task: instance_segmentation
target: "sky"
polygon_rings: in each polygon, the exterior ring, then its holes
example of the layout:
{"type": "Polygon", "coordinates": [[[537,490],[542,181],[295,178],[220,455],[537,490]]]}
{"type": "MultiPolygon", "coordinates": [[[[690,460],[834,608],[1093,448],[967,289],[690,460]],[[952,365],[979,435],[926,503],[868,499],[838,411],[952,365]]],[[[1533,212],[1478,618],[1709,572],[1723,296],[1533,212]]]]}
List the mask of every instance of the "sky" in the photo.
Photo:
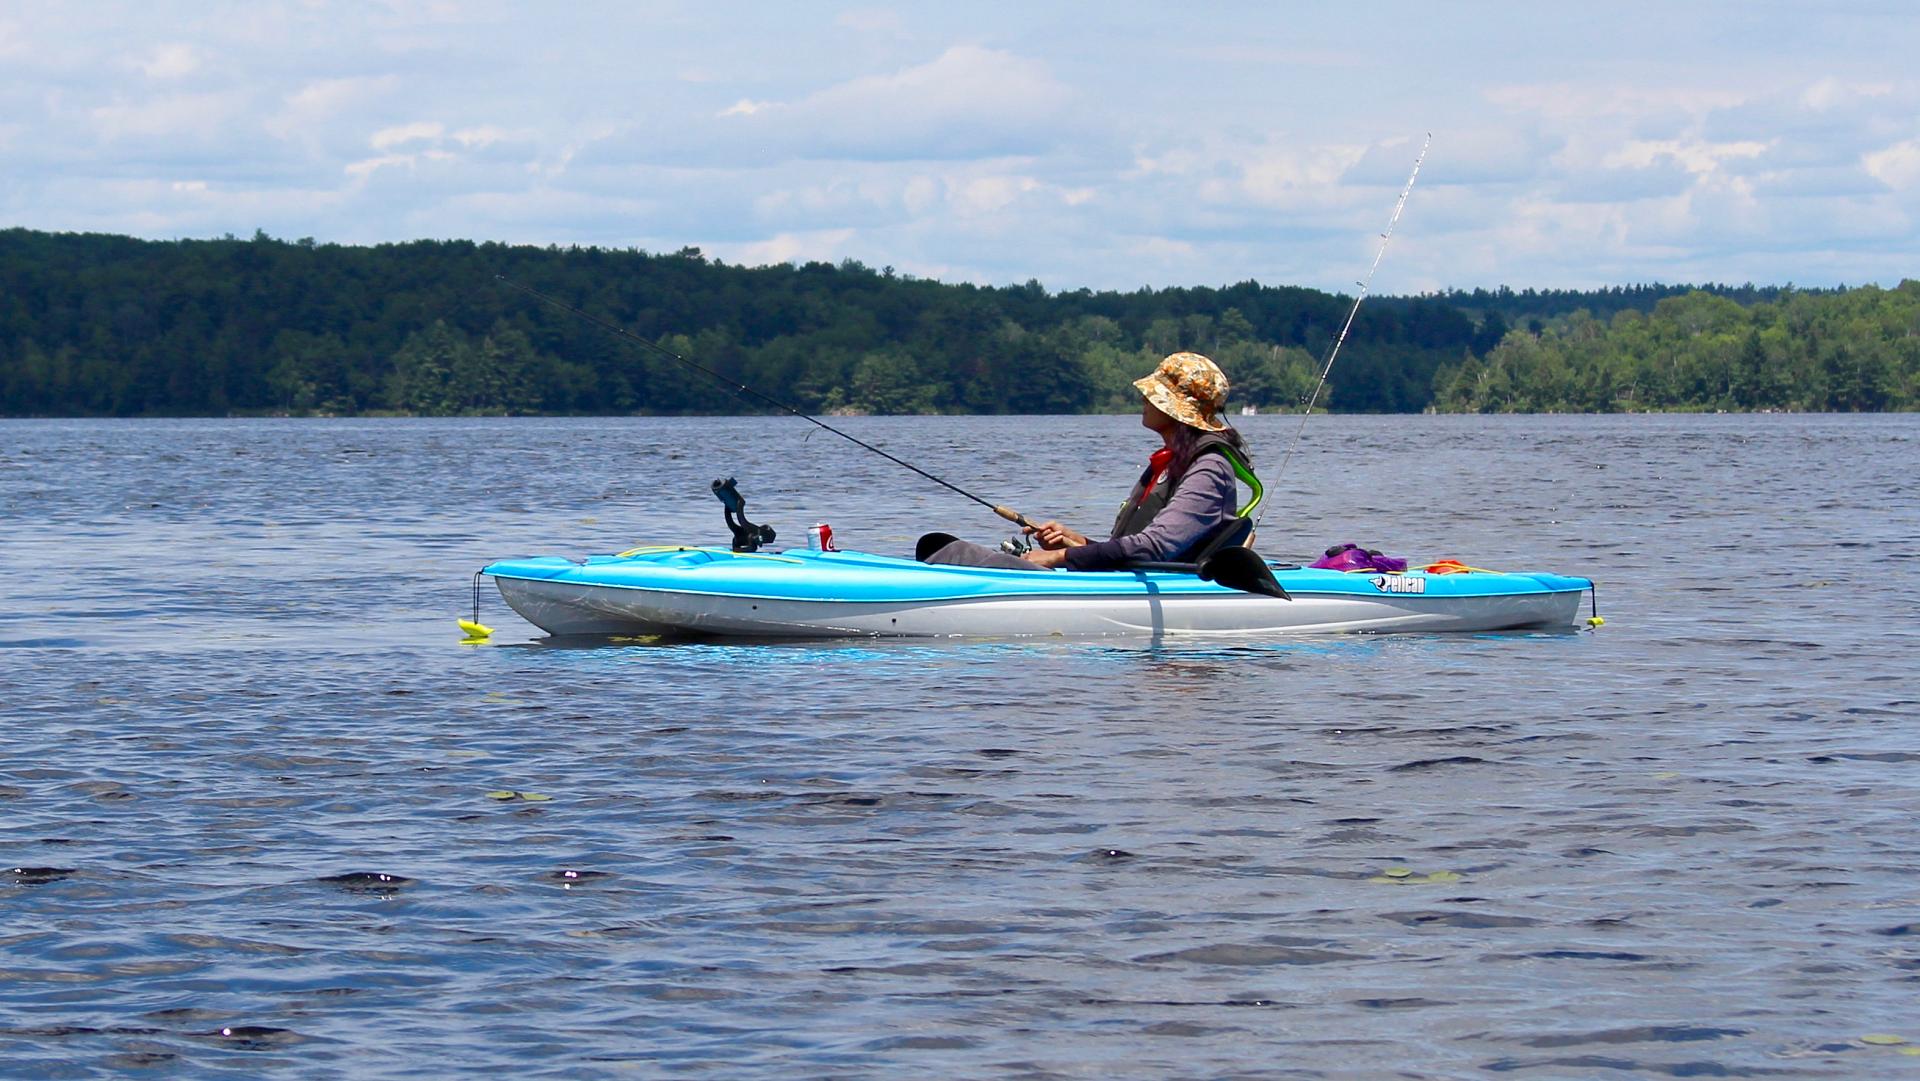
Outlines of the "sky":
{"type": "Polygon", "coordinates": [[[515,3],[463,0],[64,3],[0,0],[0,225],[161,238],[269,235],[347,244],[443,238],[674,251],[690,245],[731,264],[850,260],[944,281],[1115,289],[1256,282],[1350,292],[1366,274],[1424,139],[1432,144],[1371,288],[1397,294],[1482,286],[1582,288],[1650,282],[1891,285],[1920,272],[1920,9],[1911,2],[1799,2],[1281,3],[729,3],[721,2],[515,3]]]}

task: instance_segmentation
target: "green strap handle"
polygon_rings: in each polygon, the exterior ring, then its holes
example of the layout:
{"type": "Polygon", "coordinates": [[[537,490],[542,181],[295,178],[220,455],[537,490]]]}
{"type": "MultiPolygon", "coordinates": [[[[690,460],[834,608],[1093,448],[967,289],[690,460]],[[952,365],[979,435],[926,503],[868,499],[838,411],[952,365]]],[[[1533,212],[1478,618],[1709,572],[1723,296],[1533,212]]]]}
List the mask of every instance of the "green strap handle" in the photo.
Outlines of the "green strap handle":
{"type": "Polygon", "coordinates": [[[1229,446],[1221,445],[1219,449],[1229,462],[1235,477],[1252,491],[1250,500],[1236,511],[1236,518],[1247,518],[1262,502],[1264,495],[1264,487],[1247,462],[1229,446]]]}

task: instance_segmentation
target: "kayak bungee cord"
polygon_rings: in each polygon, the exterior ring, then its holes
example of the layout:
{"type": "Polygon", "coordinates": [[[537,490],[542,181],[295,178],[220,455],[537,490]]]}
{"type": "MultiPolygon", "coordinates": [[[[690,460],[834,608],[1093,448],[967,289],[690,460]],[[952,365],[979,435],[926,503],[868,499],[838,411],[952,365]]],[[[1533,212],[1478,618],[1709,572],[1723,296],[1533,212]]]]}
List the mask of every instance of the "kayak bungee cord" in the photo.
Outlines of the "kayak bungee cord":
{"type": "Polygon", "coordinates": [[[1038,528],[1019,512],[1011,508],[993,503],[869,443],[701,364],[671,351],[619,325],[593,315],[553,297],[501,275],[496,275],[497,281],[559,309],[565,311],[706,375],[741,397],[771,406],[818,426],[989,509],[1002,518],[1029,529],[1038,528]]]}
{"type": "MultiPolygon", "coordinates": [[[[1372,264],[1363,280],[1356,283],[1359,291],[1340,331],[1331,347],[1318,381],[1303,411],[1301,422],[1288,446],[1274,475],[1283,475],[1290,457],[1302,434],[1308,417],[1329,376],[1336,357],[1346,338],[1361,304],[1368,294],[1371,282],[1381,262],[1394,229],[1401,215],[1431,142],[1431,134],[1428,133],[1414,164],[1411,174],[1396,203],[1372,264]]],[[[1256,531],[1264,512],[1263,508],[1255,520],[1256,531]]]]}

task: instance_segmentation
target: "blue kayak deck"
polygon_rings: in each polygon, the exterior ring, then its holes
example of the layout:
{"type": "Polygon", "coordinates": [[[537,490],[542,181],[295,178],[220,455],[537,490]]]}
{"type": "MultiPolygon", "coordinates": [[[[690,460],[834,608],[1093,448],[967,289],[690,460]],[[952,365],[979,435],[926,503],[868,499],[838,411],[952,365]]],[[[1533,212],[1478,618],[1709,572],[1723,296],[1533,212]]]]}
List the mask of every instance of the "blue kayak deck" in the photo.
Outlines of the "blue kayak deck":
{"type": "MultiPolygon", "coordinates": [[[[959,567],[923,564],[911,559],[850,551],[823,552],[798,548],[776,553],[736,553],[724,548],[661,546],[578,560],[550,556],[507,559],[490,564],[481,571],[491,577],[704,595],[837,602],[929,602],[993,597],[1155,595],[1216,595],[1235,591],[1184,572],[1151,570],[1087,572],[959,567]]],[[[1395,575],[1275,567],[1275,578],[1294,595],[1489,597],[1578,592],[1593,588],[1590,579],[1539,572],[1428,574],[1418,571],[1395,575]]]]}

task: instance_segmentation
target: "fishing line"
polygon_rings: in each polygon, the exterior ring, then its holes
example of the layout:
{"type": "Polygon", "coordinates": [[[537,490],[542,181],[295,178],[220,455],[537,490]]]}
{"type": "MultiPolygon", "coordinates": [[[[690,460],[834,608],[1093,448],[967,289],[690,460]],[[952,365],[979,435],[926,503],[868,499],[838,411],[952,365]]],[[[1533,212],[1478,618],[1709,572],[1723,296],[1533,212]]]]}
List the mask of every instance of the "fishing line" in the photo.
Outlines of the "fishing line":
{"type": "Polygon", "coordinates": [[[769,405],[818,426],[991,510],[1002,518],[1027,528],[1037,528],[1017,511],[991,502],[869,443],[701,364],[671,351],[619,325],[593,315],[553,297],[501,275],[496,275],[497,281],[689,367],[711,378],[744,399],[769,405]]]}
{"type": "MultiPolygon", "coordinates": [[[[1302,420],[1284,454],[1275,475],[1284,474],[1288,462],[1303,432],[1308,417],[1329,376],[1338,353],[1346,338],[1361,304],[1368,294],[1371,282],[1381,262],[1396,225],[1401,215],[1431,142],[1431,134],[1428,133],[1414,164],[1412,171],[1395,205],[1375,257],[1364,279],[1358,282],[1359,291],[1340,331],[1330,349],[1315,387],[1302,414],[1302,420]]],[[[1256,528],[1264,512],[1264,508],[1255,520],[1256,528]]]]}

